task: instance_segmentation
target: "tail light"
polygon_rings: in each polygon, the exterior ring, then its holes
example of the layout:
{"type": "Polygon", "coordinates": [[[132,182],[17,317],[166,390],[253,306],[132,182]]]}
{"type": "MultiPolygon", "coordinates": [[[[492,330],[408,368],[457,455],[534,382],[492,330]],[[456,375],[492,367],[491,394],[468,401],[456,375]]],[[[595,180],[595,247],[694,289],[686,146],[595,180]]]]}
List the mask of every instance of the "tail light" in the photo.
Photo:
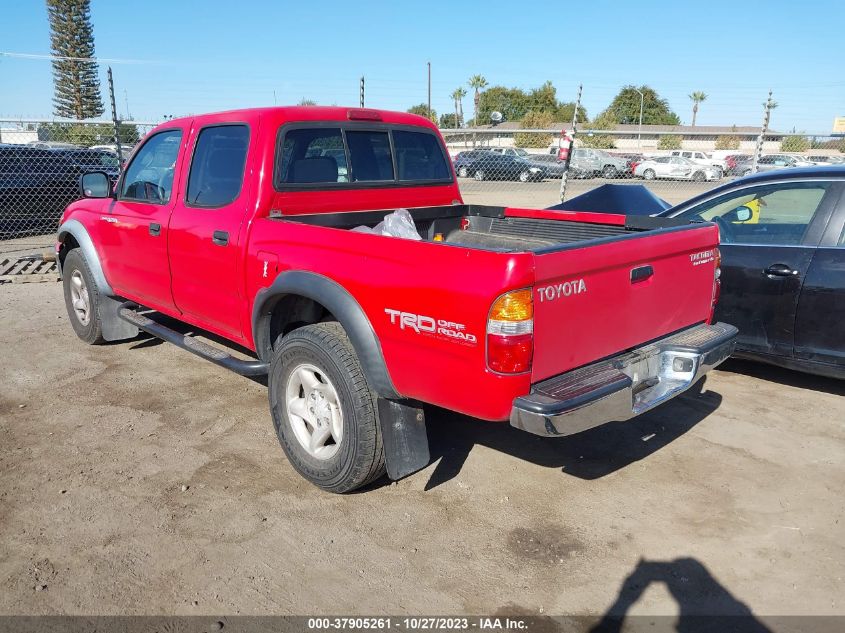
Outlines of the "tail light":
{"type": "Polygon", "coordinates": [[[719,300],[721,291],[721,256],[720,251],[717,247],[715,250],[715,259],[714,278],[710,317],[708,322],[712,324],[714,320],[715,310],[719,300]]]}
{"type": "Polygon", "coordinates": [[[487,365],[494,372],[506,374],[515,374],[530,371],[533,354],[533,302],[531,289],[521,289],[501,295],[492,305],[487,322],[487,365]]]}

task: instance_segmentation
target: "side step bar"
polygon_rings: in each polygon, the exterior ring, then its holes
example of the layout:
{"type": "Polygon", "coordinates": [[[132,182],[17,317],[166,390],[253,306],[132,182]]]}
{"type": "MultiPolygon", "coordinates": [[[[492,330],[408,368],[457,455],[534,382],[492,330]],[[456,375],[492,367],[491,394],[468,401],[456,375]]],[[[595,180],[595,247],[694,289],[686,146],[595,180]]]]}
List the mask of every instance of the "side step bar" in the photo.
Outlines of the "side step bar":
{"type": "Polygon", "coordinates": [[[118,316],[122,319],[151,335],[180,347],[220,366],[244,376],[256,376],[268,374],[269,368],[268,364],[258,360],[249,360],[239,359],[218,348],[197,339],[191,336],[182,334],[156,322],[136,311],[140,306],[132,302],[125,302],[118,307],[118,316]]]}

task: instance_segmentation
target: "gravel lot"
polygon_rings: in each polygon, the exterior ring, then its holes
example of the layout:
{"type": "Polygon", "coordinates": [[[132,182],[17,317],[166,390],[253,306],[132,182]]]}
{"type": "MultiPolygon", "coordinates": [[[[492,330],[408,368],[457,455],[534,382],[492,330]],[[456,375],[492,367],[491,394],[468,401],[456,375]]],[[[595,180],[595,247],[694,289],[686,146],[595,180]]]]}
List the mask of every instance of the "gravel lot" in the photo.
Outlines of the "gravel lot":
{"type": "Polygon", "coordinates": [[[602,614],[611,608],[635,614],[717,613],[794,614],[845,614],[845,548],[842,495],[845,484],[845,387],[841,383],[748,363],[732,362],[709,377],[703,387],[627,424],[610,424],[568,439],[548,440],[434,409],[427,411],[434,463],[395,485],[383,480],[365,492],[343,497],[322,493],[299,478],[286,461],[272,431],[264,385],[222,370],[174,347],[150,339],[90,348],[78,341],[69,327],[58,283],[0,285],[0,343],[3,351],[0,417],[0,614],[238,613],[361,614],[501,613],[602,614]]]}

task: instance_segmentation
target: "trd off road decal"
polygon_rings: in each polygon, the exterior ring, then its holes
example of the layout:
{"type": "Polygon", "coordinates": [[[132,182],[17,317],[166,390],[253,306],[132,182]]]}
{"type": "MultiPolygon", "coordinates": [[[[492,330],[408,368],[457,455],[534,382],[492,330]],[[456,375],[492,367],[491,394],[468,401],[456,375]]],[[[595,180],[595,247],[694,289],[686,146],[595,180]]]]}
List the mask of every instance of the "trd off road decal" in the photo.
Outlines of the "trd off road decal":
{"type": "Polygon", "coordinates": [[[428,316],[386,308],[385,313],[389,316],[391,325],[398,325],[401,330],[409,330],[421,335],[432,336],[459,343],[473,345],[477,344],[477,336],[466,332],[466,325],[443,319],[438,319],[428,316]]]}

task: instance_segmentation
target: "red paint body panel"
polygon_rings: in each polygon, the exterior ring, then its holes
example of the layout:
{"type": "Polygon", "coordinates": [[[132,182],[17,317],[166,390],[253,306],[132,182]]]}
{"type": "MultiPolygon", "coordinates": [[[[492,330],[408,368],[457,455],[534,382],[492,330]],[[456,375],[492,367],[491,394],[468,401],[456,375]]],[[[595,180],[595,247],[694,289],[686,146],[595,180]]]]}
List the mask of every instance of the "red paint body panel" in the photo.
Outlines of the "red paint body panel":
{"type": "MultiPolygon", "coordinates": [[[[316,191],[276,191],[272,182],[279,127],[290,121],[348,121],[349,108],[295,107],[235,111],[172,121],[157,128],[181,127],[183,135],[170,204],[161,206],[88,199],[70,204],[63,219],[77,218],[87,229],[100,256],[106,277],[116,293],[255,350],[251,319],[256,294],[284,271],[299,270],[322,274],[344,287],[362,307],[378,338],[392,382],[401,395],[488,420],[506,420],[515,397],[528,393],[532,382],[571,369],[709,318],[713,281],[713,265],[691,266],[689,254],[717,246],[716,227],[640,234],[609,242],[571,247],[543,254],[494,252],[434,242],[405,240],[295,222],[296,215],[452,205],[462,200],[455,180],[447,184],[316,191]],[[185,192],[194,144],[201,127],[223,123],[246,123],[251,130],[243,187],[236,201],[220,209],[197,209],[185,204],[185,192]],[[486,320],[494,299],[511,289],[534,287],[535,309],[533,371],[515,375],[498,375],[486,368],[486,320]],[[463,333],[476,337],[473,343],[401,328],[386,309],[464,325],[463,333]],[[585,290],[548,301],[540,289],[575,279],[584,280],[585,290]],[[631,285],[630,269],[645,264],[653,266],[654,277],[631,285]],[[229,246],[211,245],[210,236],[217,229],[230,233],[229,246]],[[151,220],[167,228],[159,238],[150,238],[146,232],[151,220]],[[103,215],[118,215],[118,222],[100,221],[103,215]],[[282,218],[269,217],[271,211],[284,214],[282,218]]],[[[508,208],[505,216],[624,226],[624,215],[508,208]]],[[[416,115],[377,111],[383,122],[436,129],[430,121],[416,115]]]]}

